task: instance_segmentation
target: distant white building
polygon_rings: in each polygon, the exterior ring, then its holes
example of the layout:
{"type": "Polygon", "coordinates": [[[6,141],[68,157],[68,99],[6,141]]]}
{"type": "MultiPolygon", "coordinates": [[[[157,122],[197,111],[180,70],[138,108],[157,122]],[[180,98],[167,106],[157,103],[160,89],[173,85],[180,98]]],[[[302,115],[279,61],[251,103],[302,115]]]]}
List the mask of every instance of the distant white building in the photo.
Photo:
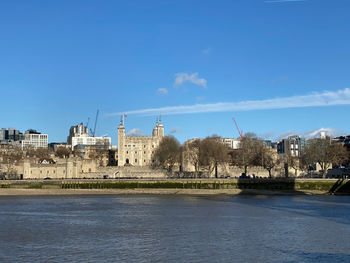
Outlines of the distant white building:
{"type": "Polygon", "coordinates": [[[89,127],[84,126],[83,123],[81,123],[79,124],[71,127],[69,133],[69,137],[68,135],[67,140],[68,144],[72,145],[72,138],[75,137],[89,137],[88,128],[89,127]]]}
{"type": "Polygon", "coordinates": [[[111,138],[109,137],[98,137],[90,136],[88,132],[88,127],[84,126],[82,122],[80,124],[71,127],[70,130],[69,135],[67,139],[68,144],[70,144],[72,149],[73,150],[75,146],[91,146],[95,145],[102,146],[105,148],[110,149],[111,147],[111,138]]]}
{"type": "Polygon", "coordinates": [[[46,134],[41,134],[41,133],[34,130],[27,130],[24,135],[24,140],[21,141],[22,147],[23,148],[30,146],[31,146],[35,148],[47,148],[48,146],[48,135],[46,134]]]}
{"type": "Polygon", "coordinates": [[[231,138],[220,138],[221,142],[227,146],[228,147],[232,149],[238,149],[239,147],[240,141],[239,139],[231,138]]]}
{"type": "Polygon", "coordinates": [[[109,137],[95,137],[90,136],[86,137],[72,137],[72,143],[71,145],[73,150],[76,145],[90,146],[95,145],[103,146],[106,148],[110,149],[111,147],[111,138],[109,137]]]}

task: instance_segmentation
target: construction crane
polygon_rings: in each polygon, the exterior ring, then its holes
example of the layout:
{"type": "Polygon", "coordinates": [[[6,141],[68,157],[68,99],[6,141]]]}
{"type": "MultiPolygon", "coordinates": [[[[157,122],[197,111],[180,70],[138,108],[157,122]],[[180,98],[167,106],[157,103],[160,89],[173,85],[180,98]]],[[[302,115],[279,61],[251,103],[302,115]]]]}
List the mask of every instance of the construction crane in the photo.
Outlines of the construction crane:
{"type": "Polygon", "coordinates": [[[239,129],[238,125],[235,119],[233,118],[232,118],[234,122],[238,132],[240,136],[241,139],[243,136],[243,131],[239,129]]]}
{"type": "Polygon", "coordinates": [[[96,129],[98,118],[99,110],[97,110],[95,121],[94,128],[94,130],[90,129],[90,131],[93,137],[95,137],[96,129]]]}

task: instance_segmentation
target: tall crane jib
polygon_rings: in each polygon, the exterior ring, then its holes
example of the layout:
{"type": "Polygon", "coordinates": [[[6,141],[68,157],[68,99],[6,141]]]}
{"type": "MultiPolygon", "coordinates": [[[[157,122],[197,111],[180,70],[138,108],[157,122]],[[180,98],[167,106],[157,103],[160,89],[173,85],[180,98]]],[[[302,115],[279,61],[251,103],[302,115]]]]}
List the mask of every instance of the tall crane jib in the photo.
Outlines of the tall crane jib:
{"type": "Polygon", "coordinates": [[[93,131],[91,128],[90,131],[93,137],[95,137],[97,122],[98,120],[99,110],[97,110],[95,121],[94,127],[93,131]]]}
{"type": "Polygon", "coordinates": [[[233,117],[232,119],[234,122],[240,137],[241,139],[243,136],[243,131],[239,129],[238,125],[235,119],[233,117]]]}

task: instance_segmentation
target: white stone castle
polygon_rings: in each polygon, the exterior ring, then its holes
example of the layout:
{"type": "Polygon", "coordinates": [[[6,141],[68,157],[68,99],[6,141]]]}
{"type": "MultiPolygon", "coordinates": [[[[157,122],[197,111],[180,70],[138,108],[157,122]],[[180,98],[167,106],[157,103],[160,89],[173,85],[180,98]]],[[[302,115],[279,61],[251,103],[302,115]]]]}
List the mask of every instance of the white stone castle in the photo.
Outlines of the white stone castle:
{"type": "Polygon", "coordinates": [[[122,115],[120,123],[118,127],[118,166],[132,165],[133,166],[147,166],[151,165],[153,161],[152,158],[154,152],[159,144],[159,143],[164,136],[164,127],[161,121],[161,117],[157,118],[156,125],[153,129],[152,136],[125,136],[124,118],[122,115]]]}

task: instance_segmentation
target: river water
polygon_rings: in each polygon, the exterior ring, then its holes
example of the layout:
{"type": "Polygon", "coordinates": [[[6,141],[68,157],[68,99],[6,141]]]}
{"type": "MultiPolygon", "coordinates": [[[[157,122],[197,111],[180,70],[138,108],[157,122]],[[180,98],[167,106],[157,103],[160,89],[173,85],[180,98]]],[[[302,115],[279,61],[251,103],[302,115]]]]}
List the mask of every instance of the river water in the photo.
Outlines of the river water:
{"type": "Polygon", "coordinates": [[[74,196],[0,197],[0,262],[160,262],[321,262],[350,262],[350,197],[346,196],[187,196],[149,195],[116,195],[114,196],[74,196]]]}

